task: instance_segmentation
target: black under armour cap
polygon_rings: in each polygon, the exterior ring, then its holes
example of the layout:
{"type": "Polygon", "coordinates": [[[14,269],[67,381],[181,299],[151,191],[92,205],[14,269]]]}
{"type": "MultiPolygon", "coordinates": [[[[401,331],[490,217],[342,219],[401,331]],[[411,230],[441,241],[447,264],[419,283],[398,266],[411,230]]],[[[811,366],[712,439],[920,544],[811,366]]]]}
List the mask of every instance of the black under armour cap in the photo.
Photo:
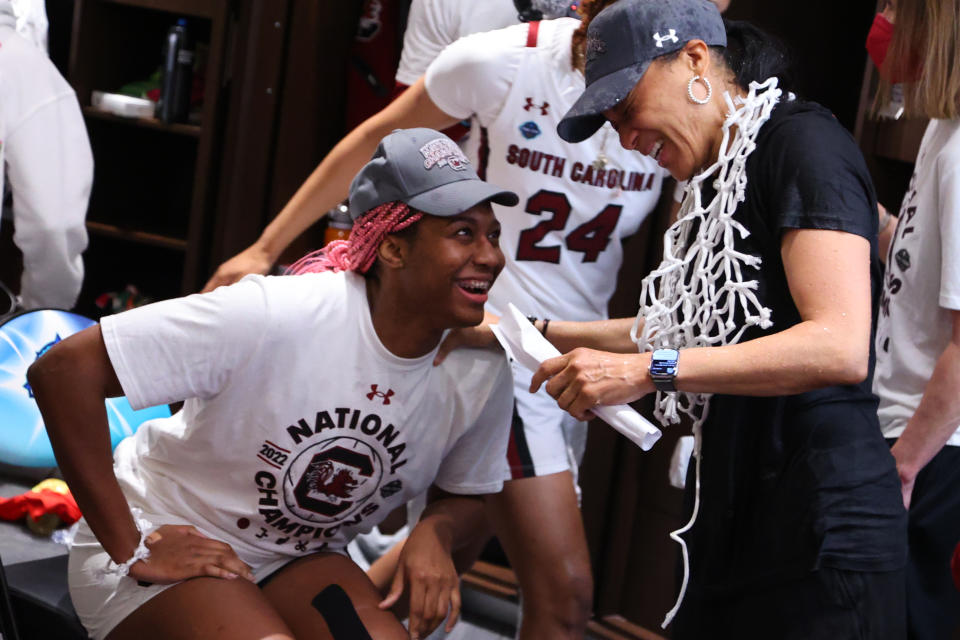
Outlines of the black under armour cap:
{"type": "Polygon", "coordinates": [[[580,142],[594,134],[605,123],[603,112],[611,108],[628,95],[654,59],[681,49],[688,41],[701,39],[709,46],[727,46],[726,31],[717,7],[710,0],[619,0],[599,13],[589,25],[587,33],[585,78],[586,90],[558,124],[557,131],[561,138],[569,142],[580,142]]]}
{"type": "Polygon", "coordinates": [[[413,128],[395,131],[383,138],[370,161],[361,169],[352,182],[349,194],[349,212],[353,220],[379,205],[394,201],[401,201],[420,211],[431,215],[447,217],[457,215],[483,202],[490,201],[507,206],[515,206],[519,200],[516,193],[489,184],[480,179],[469,161],[458,146],[444,134],[430,128],[413,128]]]}

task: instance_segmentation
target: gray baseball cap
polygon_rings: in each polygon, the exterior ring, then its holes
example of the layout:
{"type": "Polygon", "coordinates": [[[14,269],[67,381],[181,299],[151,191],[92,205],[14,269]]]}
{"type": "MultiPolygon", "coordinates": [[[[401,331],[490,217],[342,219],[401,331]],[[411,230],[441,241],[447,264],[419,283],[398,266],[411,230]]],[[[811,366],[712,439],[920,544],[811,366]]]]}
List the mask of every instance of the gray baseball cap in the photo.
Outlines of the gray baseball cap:
{"type": "Polygon", "coordinates": [[[394,131],[382,139],[372,158],[358,173],[350,186],[349,207],[351,218],[355,220],[368,211],[387,202],[401,201],[420,211],[431,215],[447,217],[457,215],[483,202],[490,201],[507,206],[515,206],[519,200],[517,194],[489,184],[481,180],[460,148],[446,135],[429,128],[413,128],[394,131]]]}
{"type": "Polygon", "coordinates": [[[569,142],[580,142],[594,134],[605,123],[603,113],[625,98],[644,74],[653,59],[680,50],[690,40],[701,39],[709,46],[727,46],[725,26],[717,8],[710,0],[620,0],[601,11],[590,23],[587,32],[585,79],[586,90],[558,124],[557,131],[561,138],[569,142]]]}

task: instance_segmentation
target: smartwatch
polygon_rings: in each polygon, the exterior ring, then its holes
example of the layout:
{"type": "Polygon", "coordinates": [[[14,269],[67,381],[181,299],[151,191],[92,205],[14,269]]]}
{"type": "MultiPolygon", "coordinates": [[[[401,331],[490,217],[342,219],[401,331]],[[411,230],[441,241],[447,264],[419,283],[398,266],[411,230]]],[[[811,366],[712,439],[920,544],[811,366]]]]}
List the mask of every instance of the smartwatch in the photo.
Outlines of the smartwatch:
{"type": "Polygon", "coordinates": [[[679,350],[674,349],[658,349],[653,352],[649,372],[657,390],[663,392],[675,392],[676,388],[674,384],[678,369],[679,350]]]}

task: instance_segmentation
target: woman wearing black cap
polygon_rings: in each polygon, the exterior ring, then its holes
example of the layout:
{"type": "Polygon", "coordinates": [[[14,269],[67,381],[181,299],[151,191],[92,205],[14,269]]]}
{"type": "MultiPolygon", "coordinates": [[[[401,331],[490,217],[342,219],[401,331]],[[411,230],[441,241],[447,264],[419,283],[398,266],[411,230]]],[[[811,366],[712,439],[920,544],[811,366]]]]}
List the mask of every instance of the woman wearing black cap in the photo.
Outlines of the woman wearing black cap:
{"type": "Polygon", "coordinates": [[[873,188],[857,146],[827,110],[784,92],[777,77],[784,69],[784,56],[763,34],[746,24],[724,24],[713,6],[699,0],[622,0],[599,14],[588,29],[586,91],[557,128],[571,142],[587,137],[608,119],[617,130],[623,146],[653,157],[677,179],[690,180],[678,222],[667,231],[663,263],[644,282],[634,337],[642,353],[627,355],[580,349],[545,363],[534,379],[575,416],[586,416],[593,405],[622,403],[657,392],[656,414],[663,422],[678,422],[682,414],[692,419],[699,452],[687,484],[691,521],[673,536],[681,542],[688,571],[683,582],[674,638],[701,638],[727,633],[741,637],[814,638],[898,638],[904,635],[902,567],[905,559],[905,521],[893,460],[878,431],[875,398],[869,391],[872,371],[872,312],[878,289],[877,216],[873,188]]]}
{"type": "Polygon", "coordinates": [[[92,638],[356,639],[408,637],[388,608],[404,593],[410,604],[409,638],[424,637],[450,613],[449,628],[459,612],[458,580],[450,555],[481,520],[481,495],[498,492],[506,475],[505,454],[512,407],[511,373],[502,354],[477,350],[453,355],[437,368],[432,363],[445,330],[479,324],[489,288],[504,265],[492,203],[516,204],[516,195],[481,181],[458,147],[444,135],[430,129],[411,129],[389,134],[350,187],[355,234],[296,265],[297,277],[251,277],[208,294],[167,301],[105,318],[100,324],[59,343],[33,365],[28,375],[62,470],[84,514],[70,558],[71,600],[92,638]],[[363,572],[343,554],[348,540],[432,485],[434,497],[405,546],[391,594],[384,600],[363,572]],[[103,398],[122,394],[136,407],[185,400],[183,409],[170,418],[148,422],[110,454],[103,398]]]}

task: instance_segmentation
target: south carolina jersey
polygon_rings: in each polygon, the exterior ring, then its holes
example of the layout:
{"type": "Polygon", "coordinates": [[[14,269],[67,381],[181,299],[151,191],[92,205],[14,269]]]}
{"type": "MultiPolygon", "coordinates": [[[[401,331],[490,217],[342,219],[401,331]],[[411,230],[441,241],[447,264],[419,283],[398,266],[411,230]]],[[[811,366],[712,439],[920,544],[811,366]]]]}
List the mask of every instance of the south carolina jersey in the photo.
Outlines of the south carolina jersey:
{"type": "Polygon", "coordinates": [[[491,290],[489,308],[501,315],[510,301],[525,313],[543,317],[581,321],[605,318],[623,256],[622,240],[634,233],[658,201],[665,172],[652,159],[621,147],[617,133],[607,123],[592,138],[578,144],[564,142],[555,132],[558,122],[585,88],[583,76],[571,66],[571,37],[579,22],[573,18],[515,25],[498,31],[470,35],[447,47],[426,71],[426,89],[434,104],[453,117],[467,118],[473,115],[480,126],[476,162],[481,178],[520,194],[520,203],[514,207],[493,206],[502,227],[501,245],[508,263],[491,290]]]}

